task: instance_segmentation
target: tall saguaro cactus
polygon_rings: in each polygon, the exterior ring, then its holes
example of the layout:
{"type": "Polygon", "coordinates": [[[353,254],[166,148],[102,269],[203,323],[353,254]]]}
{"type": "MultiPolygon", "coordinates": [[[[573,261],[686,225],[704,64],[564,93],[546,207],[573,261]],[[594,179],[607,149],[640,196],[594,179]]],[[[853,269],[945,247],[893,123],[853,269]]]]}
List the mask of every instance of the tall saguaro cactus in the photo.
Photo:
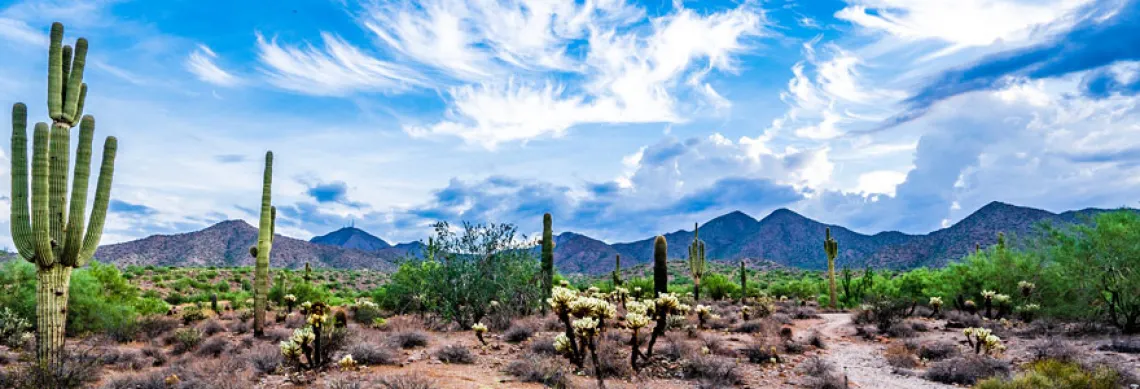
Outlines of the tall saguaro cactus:
{"type": "MultiPolygon", "coordinates": [[[[553,285],[554,265],[554,254],[553,256],[554,245],[552,229],[552,217],[550,213],[545,213],[543,217],[543,228],[541,246],[541,277],[543,297],[543,301],[551,297],[551,293],[553,285]]],[[[542,304],[542,310],[544,315],[546,310],[546,304],[542,304]]]]}
{"type": "Polygon", "coordinates": [[[621,272],[621,257],[618,253],[615,258],[615,269],[612,273],[612,277],[614,286],[618,287],[622,285],[621,272]]]}
{"type": "Polygon", "coordinates": [[[267,294],[269,286],[269,262],[275,227],[275,208],[271,204],[272,169],[273,155],[270,151],[266,153],[261,204],[258,241],[256,247],[251,248],[251,252],[256,258],[254,288],[255,292],[254,301],[254,335],[258,337],[264,335],[265,317],[267,306],[267,294]]]}
{"type": "Polygon", "coordinates": [[[52,124],[36,123],[34,130],[30,192],[27,150],[27,107],[22,103],[16,103],[12,109],[11,166],[11,232],[14,243],[21,257],[37,265],[36,310],[36,357],[41,365],[55,368],[61,362],[64,343],[70,276],[73,269],[85,265],[94,255],[100,241],[109,203],[117,144],[116,137],[106,137],[94,202],[86,228],[84,223],[87,201],[95,124],[94,117],[82,115],[87,89],[83,76],[88,44],[85,38],[79,38],[74,47],[62,45],[64,29],[62,24],[54,23],[51,28],[49,54],[48,105],[52,124]],[[80,128],[69,204],[68,189],[71,130],[77,123],[80,128]]]}
{"type": "Polygon", "coordinates": [[[836,284],[835,265],[835,260],[838,254],[838,243],[832,238],[829,226],[825,231],[826,237],[824,243],[825,250],[828,260],[828,267],[829,287],[830,305],[832,309],[835,309],[837,305],[836,284]]]}
{"type": "Polygon", "coordinates": [[[742,303],[747,296],[747,276],[745,264],[745,260],[741,259],[739,267],[740,275],[740,286],[741,290],[740,295],[740,299],[742,303]]]}
{"type": "Polygon", "coordinates": [[[694,282],[694,301],[700,301],[700,283],[706,269],[705,252],[705,243],[699,239],[699,227],[696,223],[694,226],[694,238],[689,247],[689,257],[688,261],[690,274],[694,282]]]}
{"type": "Polygon", "coordinates": [[[667,257],[667,244],[665,236],[657,236],[654,243],[654,297],[667,293],[668,280],[667,257]]]}

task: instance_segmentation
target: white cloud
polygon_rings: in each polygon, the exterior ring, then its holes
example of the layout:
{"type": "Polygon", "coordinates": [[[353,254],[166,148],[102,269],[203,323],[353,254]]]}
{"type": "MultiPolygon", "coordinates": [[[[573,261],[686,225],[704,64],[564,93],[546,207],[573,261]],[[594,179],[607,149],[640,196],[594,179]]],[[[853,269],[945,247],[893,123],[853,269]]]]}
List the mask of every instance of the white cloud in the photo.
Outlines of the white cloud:
{"type": "Polygon", "coordinates": [[[47,35],[32,28],[25,21],[4,17],[0,17],[0,37],[4,37],[5,39],[26,44],[37,45],[45,45],[49,43],[47,35]]]}
{"type": "Polygon", "coordinates": [[[879,170],[866,173],[860,175],[858,181],[856,192],[864,195],[883,194],[890,196],[894,196],[896,187],[906,180],[906,172],[886,170],[879,170]]]}
{"type": "Polygon", "coordinates": [[[240,84],[242,80],[221,68],[214,62],[219,56],[206,45],[199,45],[186,60],[186,68],[200,80],[215,85],[228,87],[232,87],[240,84]]]}
{"type": "Polygon", "coordinates": [[[949,48],[938,54],[943,55],[963,48],[985,46],[999,43],[1007,45],[1018,45],[1045,38],[1049,33],[1065,29],[1072,23],[1064,17],[1083,6],[1090,4],[1094,0],[1053,0],[1031,1],[969,0],[847,0],[848,6],[836,13],[836,17],[847,20],[868,30],[879,31],[906,40],[917,40],[932,39],[948,44],[949,48]]]}
{"type": "Polygon", "coordinates": [[[258,58],[267,68],[263,70],[272,84],[284,89],[299,93],[326,96],[345,96],[357,91],[380,92],[402,91],[414,86],[424,85],[424,78],[413,70],[404,66],[375,58],[331,33],[322,33],[323,49],[307,44],[303,47],[290,47],[278,45],[275,38],[267,40],[259,33],[257,37],[258,58]]]}

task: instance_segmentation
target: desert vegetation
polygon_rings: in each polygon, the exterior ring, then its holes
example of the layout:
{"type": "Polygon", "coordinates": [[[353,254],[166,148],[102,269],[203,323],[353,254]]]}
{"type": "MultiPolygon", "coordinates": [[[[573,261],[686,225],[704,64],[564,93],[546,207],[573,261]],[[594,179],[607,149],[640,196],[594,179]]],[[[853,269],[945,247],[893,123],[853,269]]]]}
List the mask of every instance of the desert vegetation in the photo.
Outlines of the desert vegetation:
{"type": "Polygon", "coordinates": [[[541,239],[529,239],[510,224],[437,224],[422,254],[405,258],[391,274],[323,269],[286,270],[272,267],[276,212],[271,197],[273,153],[266,153],[258,239],[250,251],[254,268],[115,267],[94,260],[110,195],[116,140],[107,139],[90,220],[84,224],[94,119],[81,113],[87,90],[82,78],[87,42],[62,46],[63,26],[52,26],[48,86],[51,123],[35,125],[31,175],[27,170],[26,106],[14,105],[12,147],[12,229],[16,250],[0,268],[0,388],[191,388],[366,387],[411,388],[516,386],[581,387],[941,387],[966,384],[980,388],[1107,388],[1140,385],[1140,261],[1140,215],[1130,210],[1104,212],[1080,225],[1042,226],[1034,236],[1004,238],[945,267],[899,270],[840,267],[836,260],[843,247],[827,230],[820,256],[828,259],[827,271],[762,270],[706,258],[705,243],[696,232],[689,242],[669,242],[661,235],[653,241],[653,264],[621,268],[620,256],[605,276],[562,276],[554,264],[554,217],[545,213],[541,239]],[[80,126],[70,204],[67,200],[70,128],[80,126]],[[669,244],[687,245],[687,258],[668,258],[669,244]]]}

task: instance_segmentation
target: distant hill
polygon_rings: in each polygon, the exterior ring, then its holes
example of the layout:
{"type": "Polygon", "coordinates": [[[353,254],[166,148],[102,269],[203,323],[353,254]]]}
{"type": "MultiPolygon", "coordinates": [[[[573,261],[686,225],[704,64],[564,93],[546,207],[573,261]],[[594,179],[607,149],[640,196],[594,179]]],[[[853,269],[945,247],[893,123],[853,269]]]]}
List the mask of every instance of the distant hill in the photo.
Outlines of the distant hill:
{"type": "MultiPolygon", "coordinates": [[[[826,227],[830,227],[840,249],[837,264],[860,268],[866,266],[906,269],[924,266],[938,267],[961,258],[979,244],[984,247],[995,243],[998,231],[1015,236],[1028,236],[1041,221],[1059,224],[1071,223],[1107,210],[1088,209],[1057,214],[1042,210],[993,201],[952,226],[922,235],[912,235],[894,231],[865,235],[837,225],[827,225],[785,209],[776,210],[760,220],[738,211],[720,216],[700,225],[700,238],[705,241],[709,260],[736,262],[743,259],[750,263],[770,263],[775,266],[817,270],[827,268],[822,246],[826,227]]],[[[197,232],[172,235],[158,235],[134,241],[100,247],[96,255],[101,261],[123,264],[194,266],[231,266],[253,264],[247,250],[257,240],[257,229],[241,221],[226,221],[197,232]]],[[[421,255],[425,246],[420,242],[401,243],[394,246],[360,229],[348,227],[315,238],[308,242],[278,235],[272,253],[273,265],[298,268],[309,262],[320,266],[340,268],[366,268],[384,271],[393,269],[398,260],[409,255],[421,255]]],[[[575,232],[560,232],[555,237],[555,265],[562,274],[603,274],[613,270],[615,256],[621,254],[623,267],[630,268],[651,262],[654,238],[611,244],[575,232]]],[[[692,230],[679,230],[665,234],[670,259],[684,259],[693,236],[692,230]]]]}
{"type": "MultiPolygon", "coordinates": [[[[242,220],[228,220],[199,231],[170,235],[156,235],[133,241],[102,246],[97,251],[95,256],[99,261],[120,264],[175,266],[244,266],[254,264],[248,249],[256,243],[259,231],[242,220]]],[[[404,254],[397,248],[388,248],[373,252],[312,243],[276,234],[270,258],[273,267],[303,268],[306,261],[317,267],[368,269],[387,271],[394,269],[394,261],[404,254]]]]}
{"type": "Polygon", "coordinates": [[[378,251],[392,247],[389,243],[360,229],[353,227],[345,227],[321,236],[314,237],[309,241],[312,243],[366,251],[378,251]]]}
{"type": "MultiPolygon", "coordinates": [[[[826,228],[830,227],[834,238],[839,242],[840,254],[837,260],[839,266],[848,265],[859,268],[867,265],[899,269],[942,266],[962,257],[974,249],[976,244],[986,246],[995,244],[998,231],[1015,236],[1030,236],[1035,226],[1042,222],[1065,224],[1079,221],[1083,217],[1107,211],[1102,209],[1087,209],[1056,214],[1047,211],[993,201],[954,225],[923,235],[914,235],[893,231],[867,235],[852,231],[842,226],[824,224],[787,209],[778,209],[759,221],[737,210],[713,219],[699,227],[701,239],[705,241],[708,259],[716,261],[765,260],[782,266],[818,270],[827,268],[822,246],[826,228]]],[[[578,243],[569,247],[555,247],[555,262],[561,271],[599,274],[613,270],[613,256],[621,253],[623,266],[633,266],[650,262],[652,258],[653,238],[609,245],[585,236],[567,232],[558,236],[573,236],[575,242],[591,242],[591,244],[578,243]]],[[[693,230],[679,230],[664,235],[668,243],[668,253],[671,260],[687,257],[687,248],[693,237],[693,230]]]]}

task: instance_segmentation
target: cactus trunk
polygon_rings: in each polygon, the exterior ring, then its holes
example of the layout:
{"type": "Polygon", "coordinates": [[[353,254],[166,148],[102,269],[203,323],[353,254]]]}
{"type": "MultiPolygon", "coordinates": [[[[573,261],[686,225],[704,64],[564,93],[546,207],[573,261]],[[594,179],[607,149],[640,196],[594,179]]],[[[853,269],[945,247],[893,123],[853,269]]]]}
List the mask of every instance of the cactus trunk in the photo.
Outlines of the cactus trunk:
{"type": "Polygon", "coordinates": [[[614,287],[618,287],[622,285],[621,272],[621,258],[619,253],[615,259],[615,269],[612,274],[613,281],[614,287]]]}
{"type": "Polygon", "coordinates": [[[269,261],[274,229],[275,210],[271,204],[272,167],[273,157],[272,152],[266,152],[265,163],[259,232],[255,273],[254,328],[254,336],[263,336],[265,323],[265,313],[267,309],[267,293],[269,286],[269,261]]]}
{"type": "Polygon", "coordinates": [[[66,266],[54,266],[46,269],[38,269],[37,274],[36,301],[36,352],[37,360],[44,366],[54,368],[60,366],[65,338],[65,329],[69,292],[70,276],[73,268],[66,266]]]}
{"type": "Polygon", "coordinates": [[[741,287],[740,299],[742,303],[747,295],[747,277],[746,272],[745,261],[742,259],[740,262],[740,289],[741,287]]]}
{"type": "Polygon", "coordinates": [[[667,259],[667,243],[664,236],[657,236],[655,240],[654,247],[654,297],[667,293],[668,280],[667,259]]]}
{"type": "Polygon", "coordinates": [[[689,261],[690,273],[694,283],[694,301],[700,301],[700,284],[706,269],[705,252],[705,243],[699,239],[699,229],[697,223],[694,226],[694,239],[689,248],[689,261]]]}
{"type": "MultiPolygon", "coordinates": [[[[554,269],[553,258],[553,252],[554,246],[552,228],[552,217],[550,213],[545,213],[543,217],[543,229],[541,247],[541,269],[543,301],[551,297],[553,282],[554,269]]],[[[541,304],[543,316],[546,312],[546,304],[541,304]]]]}
{"type": "Polygon", "coordinates": [[[827,228],[824,246],[828,261],[829,294],[830,300],[830,306],[833,310],[837,308],[837,294],[836,287],[835,262],[838,252],[837,242],[831,237],[830,228],[827,228]]]}

